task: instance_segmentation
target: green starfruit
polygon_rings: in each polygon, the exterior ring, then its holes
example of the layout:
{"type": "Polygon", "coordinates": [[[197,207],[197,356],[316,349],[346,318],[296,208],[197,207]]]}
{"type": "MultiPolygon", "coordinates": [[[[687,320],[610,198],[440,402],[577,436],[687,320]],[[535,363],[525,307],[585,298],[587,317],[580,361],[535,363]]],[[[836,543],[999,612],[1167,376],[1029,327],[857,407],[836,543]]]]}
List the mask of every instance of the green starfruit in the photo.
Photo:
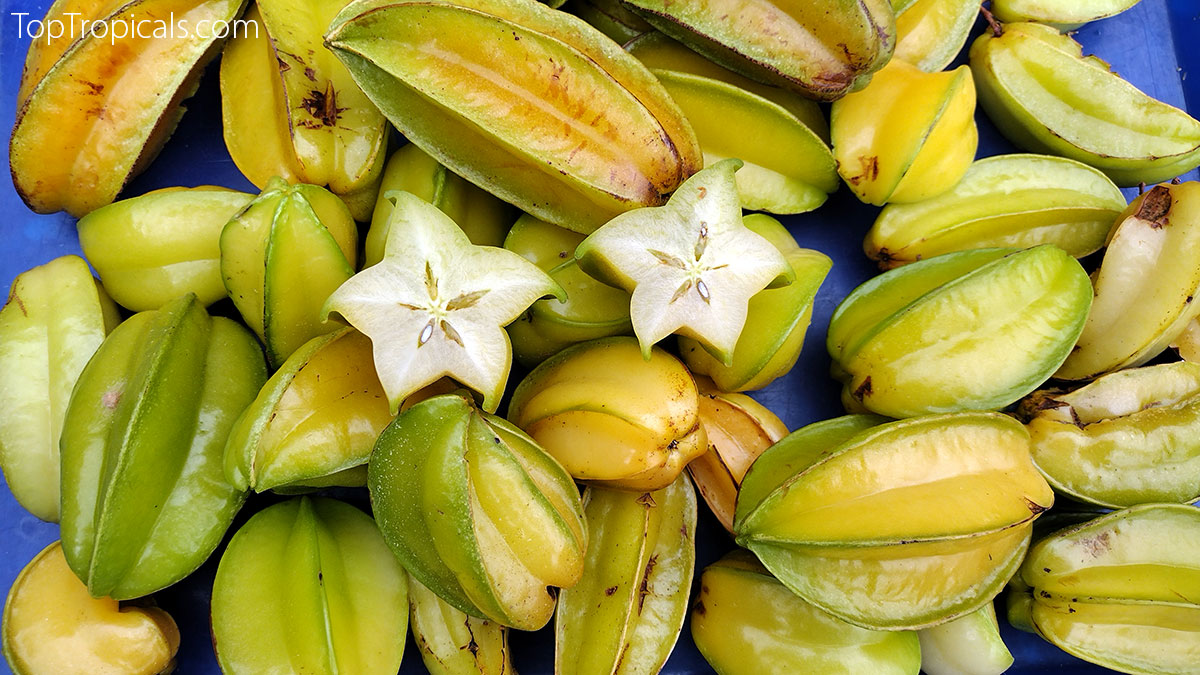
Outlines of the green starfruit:
{"type": "Polygon", "coordinates": [[[466,614],[444,601],[409,574],[408,579],[408,594],[410,606],[409,624],[427,670],[433,675],[510,675],[513,671],[508,643],[508,628],[487,619],[482,619],[466,614]]]}
{"type": "Polygon", "coordinates": [[[991,10],[997,19],[1006,22],[1030,21],[1051,25],[1065,32],[1074,30],[1089,22],[1114,16],[1131,8],[1141,0],[993,0],[991,10]]]}
{"type": "Polygon", "coordinates": [[[619,44],[624,44],[638,36],[654,30],[652,26],[634,12],[624,6],[617,0],[572,0],[568,8],[571,12],[597,29],[619,44]]]}
{"type": "Polygon", "coordinates": [[[1001,675],[1013,664],[1014,658],[1001,638],[994,606],[990,602],[978,610],[937,626],[923,629],[917,632],[920,643],[921,669],[927,675],[1001,675]]]}

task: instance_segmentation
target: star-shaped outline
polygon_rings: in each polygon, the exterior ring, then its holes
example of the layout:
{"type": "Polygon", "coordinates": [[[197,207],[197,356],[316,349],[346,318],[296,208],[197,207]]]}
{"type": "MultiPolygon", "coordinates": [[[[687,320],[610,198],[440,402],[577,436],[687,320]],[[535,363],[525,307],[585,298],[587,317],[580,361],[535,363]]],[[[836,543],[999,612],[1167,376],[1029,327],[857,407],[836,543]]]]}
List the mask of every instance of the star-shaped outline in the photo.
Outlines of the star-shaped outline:
{"type": "Polygon", "coordinates": [[[515,320],[536,300],[549,295],[565,299],[563,289],[543,271],[514,252],[499,248],[473,245],[465,233],[438,208],[407,192],[390,190],[384,197],[394,202],[383,260],[348,279],[327,299],[321,314],[326,320],[333,311],[371,339],[376,369],[394,415],[405,397],[446,376],[482,394],[484,410],[495,412],[506,385],[512,361],[511,343],[503,327],[515,320]]]}
{"type": "Polygon", "coordinates": [[[728,158],[698,172],[681,185],[664,206],[637,209],[617,216],[588,237],[576,250],[576,258],[587,273],[631,292],[630,313],[635,334],[647,359],[653,345],[675,332],[694,339],[727,366],[747,318],[749,298],[765,288],[789,284],[795,275],[786,259],[769,241],[745,227],[734,175],[743,162],[728,158]]]}

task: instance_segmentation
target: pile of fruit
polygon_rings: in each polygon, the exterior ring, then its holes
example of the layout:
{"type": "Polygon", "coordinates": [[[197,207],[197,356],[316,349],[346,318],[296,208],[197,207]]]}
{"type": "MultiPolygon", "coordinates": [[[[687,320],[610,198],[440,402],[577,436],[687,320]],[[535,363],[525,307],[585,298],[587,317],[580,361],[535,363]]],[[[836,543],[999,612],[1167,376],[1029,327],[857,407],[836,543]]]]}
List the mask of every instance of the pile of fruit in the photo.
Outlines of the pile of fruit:
{"type": "Polygon", "coordinates": [[[1013,665],[994,612],[1076,657],[1126,673],[1196,673],[1200,664],[1200,378],[1200,183],[1171,180],[1200,165],[1200,121],[1137,90],[1072,39],[1069,29],[1131,8],[1130,0],[768,0],[440,0],[141,0],[127,4],[57,0],[46,21],[248,21],[255,30],[229,38],[100,37],[80,30],[30,45],[9,152],[14,185],[32,211],[74,214],[84,257],[66,256],[19,275],[0,314],[0,468],[21,506],[62,529],[13,584],[3,611],[2,652],[17,675],[169,672],[184,635],[152,598],[218,557],[211,597],[211,643],[224,673],[397,673],[410,629],[430,673],[511,673],[509,634],[553,625],[555,673],[652,675],[663,668],[689,616],[693,642],[718,673],[1001,673],[1013,665]],[[774,215],[809,213],[841,186],[880,211],[862,246],[883,271],[840,301],[825,342],[846,414],[792,431],[752,397],[796,365],[831,258],[800,246],[774,215]],[[218,56],[225,146],[258,195],[218,187],[170,188],[117,200],[168,139],[208,62],[218,56]],[[695,539],[702,500],[738,548],[698,571],[695,539]],[[977,160],[976,99],[985,113],[1023,153],[977,160]],[[268,491],[281,496],[234,526],[249,495],[268,491]],[[962,66],[949,70],[979,20],[987,22],[962,66]],[[369,494],[369,513],[340,497],[369,494]],[[1131,204],[1118,187],[1142,186],[1131,204]]]}

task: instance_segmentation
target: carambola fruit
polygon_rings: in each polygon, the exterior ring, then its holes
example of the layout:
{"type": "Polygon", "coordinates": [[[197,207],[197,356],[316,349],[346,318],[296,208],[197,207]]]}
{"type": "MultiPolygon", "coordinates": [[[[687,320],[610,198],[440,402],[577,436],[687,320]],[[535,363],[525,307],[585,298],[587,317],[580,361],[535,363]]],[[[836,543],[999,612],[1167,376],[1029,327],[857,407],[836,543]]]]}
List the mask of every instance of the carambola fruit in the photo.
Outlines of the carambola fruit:
{"type": "Polygon", "coordinates": [[[1065,32],[1076,29],[1086,23],[1116,15],[1129,9],[1141,0],[993,0],[991,10],[999,21],[1010,22],[1030,21],[1051,25],[1065,32]]]}
{"type": "Polygon", "coordinates": [[[119,600],[143,596],[172,584],[195,570],[219,544],[245,496],[226,480],[222,459],[226,438],[237,416],[252,401],[267,377],[261,349],[248,330],[228,318],[209,317],[195,296],[186,295],[157,310],[136,314],[117,327],[105,340],[79,376],[67,409],[61,440],[62,474],[62,540],[67,562],[95,597],[107,595],[119,600]]]}
{"type": "Polygon", "coordinates": [[[448,168],[528,213],[561,226],[587,234],[626,209],[659,205],[703,162],[694,134],[678,108],[648,70],[605,35],[578,18],[531,0],[360,0],[349,5],[335,20],[326,42],[392,123],[409,139],[448,168]]]}
{"type": "MultiPolygon", "coordinates": [[[[918,0],[906,4],[902,11],[898,10],[896,20],[898,37],[893,58],[908,62],[927,72],[941,71],[949,65],[962,49],[979,13],[979,3],[972,0],[918,0]]],[[[899,3],[893,0],[894,7],[899,3]]]]}
{"type": "Polygon", "coordinates": [[[566,9],[602,32],[618,44],[624,44],[641,34],[654,31],[653,27],[633,11],[623,5],[617,0],[572,0],[566,9]]]}
{"type": "Polygon", "coordinates": [[[1083,57],[1080,44],[1051,26],[1033,23],[1005,23],[1001,35],[986,31],[970,48],[970,61],[983,110],[1009,140],[1025,150],[1073,158],[1102,170],[1120,186],[1159,182],[1183,174],[1200,164],[1200,123],[1183,111],[1149,97],[1111,71],[1109,65],[1094,56],[1083,57]]]}
{"type": "Polygon", "coordinates": [[[41,520],[58,522],[60,506],[60,440],[67,404],[80,373],[108,333],[121,321],[116,308],[91,275],[86,263],[78,256],[63,256],[16,276],[4,307],[0,312],[0,464],[9,489],[20,504],[41,520]]]}
{"type": "Polygon", "coordinates": [[[1020,423],[1005,415],[975,412],[928,416],[877,425],[877,417],[848,417],[815,424],[792,433],[761,456],[744,478],[734,525],[738,543],[750,549],[777,578],[805,600],[846,621],[865,627],[892,630],[925,628],[967,614],[990,602],[1019,566],[1030,538],[1033,520],[1053,504],[1053,492],[1031,462],[1028,433],[1020,423]]]}
{"type": "Polygon", "coordinates": [[[467,615],[446,602],[410,575],[408,579],[408,594],[410,610],[409,625],[425,666],[431,675],[511,675],[514,671],[511,663],[507,627],[489,620],[467,615]]]}
{"type": "Polygon", "coordinates": [[[400,667],[408,619],[407,578],[370,517],[353,506],[332,499],[303,497],[276,504],[257,513],[234,535],[220,561],[213,584],[211,618],[213,644],[222,672],[228,675],[257,675],[263,673],[354,673],[358,675],[394,675],[400,667]]]}
{"type": "Polygon", "coordinates": [[[515,389],[507,416],[557,459],[575,479],[630,490],[658,490],[672,483],[687,463],[707,450],[706,437],[699,421],[699,396],[692,376],[678,359],[656,347],[645,360],[635,338],[615,337],[574,345],[538,365],[515,389]]]}
{"type": "Polygon", "coordinates": [[[920,643],[921,671],[928,675],[1001,675],[1013,664],[1014,658],[1001,637],[995,610],[991,602],[979,609],[953,620],[917,632],[920,643]]]}
{"type": "Polygon", "coordinates": [[[1025,250],[983,249],[946,254],[891,270],[859,286],[836,308],[828,330],[827,347],[834,361],[834,374],[844,383],[843,403],[895,418],[967,410],[998,410],[1022,398],[1048,379],[1067,357],[1087,321],[1092,294],[1089,278],[1078,262],[1056,246],[1044,245],[1025,250]]]}
{"type": "Polygon", "coordinates": [[[368,481],[374,513],[385,540],[408,572],[450,605],[467,614],[523,630],[537,630],[549,620],[555,605],[555,588],[573,586],[581,577],[588,537],[578,490],[570,476],[556,460],[520,429],[498,417],[483,412],[460,394],[445,394],[422,401],[401,413],[379,438],[369,464],[368,481]]]}

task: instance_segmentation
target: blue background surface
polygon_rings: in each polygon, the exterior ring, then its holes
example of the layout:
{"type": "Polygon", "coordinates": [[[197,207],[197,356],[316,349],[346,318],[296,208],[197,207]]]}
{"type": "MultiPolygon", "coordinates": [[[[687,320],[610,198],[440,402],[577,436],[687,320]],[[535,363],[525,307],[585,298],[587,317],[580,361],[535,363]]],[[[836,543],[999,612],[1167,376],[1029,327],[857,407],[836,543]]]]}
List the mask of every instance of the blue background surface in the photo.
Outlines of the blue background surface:
{"type": "MultiPolygon", "coordinates": [[[[835,266],[818,295],[812,325],[799,363],[790,374],[754,396],[778,413],[791,429],[841,414],[837,386],[829,376],[829,359],[823,347],[829,316],[843,296],[877,271],[861,252],[861,240],[878,210],[860,203],[843,187],[817,212],[783,219],[800,245],[819,250],[834,258],[835,266]]],[[[1076,35],[1086,50],[1111,63],[1116,71],[1151,96],[1196,113],[1200,108],[1200,4],[1197,0],[1148,0],[1122,15],[1086,26],[1076,35]]],[[[164,186],[214,184],[255,192],[231,162],[221,139],[219,94],[215,66],[209,68],[176,133],[149,169],[129,185],[121,197],[135,196],[164,186]]],[[[6,288],[18,273],[64,254],[80,253],[73,218],[64,214],[38,215],[28,211],[7,180],[0,179],[0,288],[6,288]]],[[[179,623],[183,637],[177,672],[183,675],[208,675],[219,673],[208,635],[208,599],[220,549],[196,574],[155,596],[179,623]]],[[[5,486],[0,488],[0,588],[6,594],[18,572],[39,550],[57,538],[58,526],[41,522],[22,510],[5,486]]],[[[28,39],[18,36],[16,11],[42,16],[50,0],[0,0],[0,128],[11,129],[15,113],[15,99],[28,39]]],[[[1004,627],[1004,636],[1017,661],[1010,673],[1101,673],[1109,671],[1082,663],[1033,636],[1004,627]]],[[[514,631],[511,639],[516,669],[528,675],[553,672],[553,637],[547,630],[530,635],[514,631]]],[[[702,505],[697,543],[698,570],[721,556],[734,544],[702,505]]],[[[686,627],[664,673],[712,672],[694,647],[686,627]]],[[[1015,151],[980,113],[980,157],[1015,151]]],[[[236,520],[232,533],[254,512],[279,498],[268,496],[253,497],[236,520]]],[[[402,673],[425,672],[410,638],[402,673]]],[[[335,495],[366,507],[365,491],[345,490],[335,495]]],[[[971,39],[983,30],[979,21],[971,39]]],[[[1194,171],[1183,178],[1197,179],[1194,171]]]]}

